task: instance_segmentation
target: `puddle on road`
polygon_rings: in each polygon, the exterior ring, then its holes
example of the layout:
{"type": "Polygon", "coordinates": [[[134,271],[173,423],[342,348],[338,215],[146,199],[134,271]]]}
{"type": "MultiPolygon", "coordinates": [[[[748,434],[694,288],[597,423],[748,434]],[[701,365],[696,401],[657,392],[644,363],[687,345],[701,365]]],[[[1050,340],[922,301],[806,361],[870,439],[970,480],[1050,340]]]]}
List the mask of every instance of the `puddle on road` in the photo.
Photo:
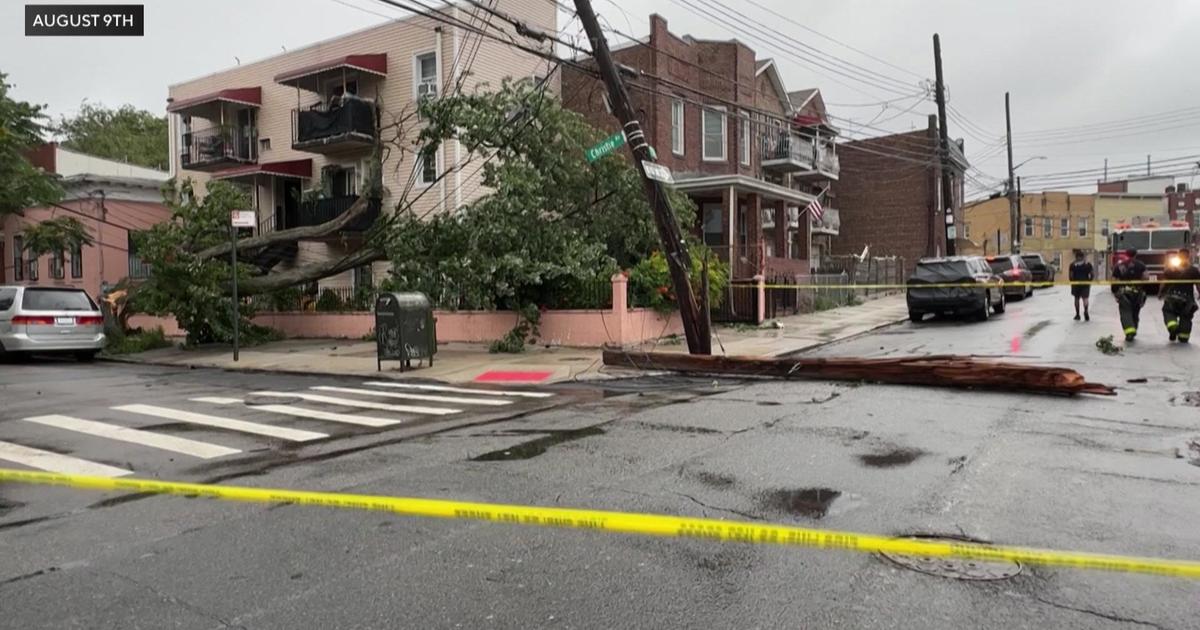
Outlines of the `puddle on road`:
{"type": "Polygon", "coordinates": [[[817,519],[824,517],[833,501],[842,495],[840,491],[824,488],[806,488],[797,490],[780,489],[764,493],[760,498],[762,508],[817,519]]]}
{"type": "Polygon", "coordinates": [[[1025,330],[1023,335],[1027,340],[1033,337],[1046,327],[1052,324],[1052,320],[1043,320],[1036,323],[1025,330]]]}
{"type": "Polygon", "coordinates": [[[470,461],[498,461],[527,460],[545,453],[550,447],[582,438],[605,434],[604,430],[598,427],[593,426],[580,429],[547,432],[546,436],[508,448],[489,452],[470,458],[470,461]]]}
{"type": "Polygon", "coordinates": [[[925,454],[925,452],[919,449],[898,448],[884,453],[866,454],[857,456],[861,463],[868,467],[881,468],[888,468],[902,466],[910,464],[925,454]]]}

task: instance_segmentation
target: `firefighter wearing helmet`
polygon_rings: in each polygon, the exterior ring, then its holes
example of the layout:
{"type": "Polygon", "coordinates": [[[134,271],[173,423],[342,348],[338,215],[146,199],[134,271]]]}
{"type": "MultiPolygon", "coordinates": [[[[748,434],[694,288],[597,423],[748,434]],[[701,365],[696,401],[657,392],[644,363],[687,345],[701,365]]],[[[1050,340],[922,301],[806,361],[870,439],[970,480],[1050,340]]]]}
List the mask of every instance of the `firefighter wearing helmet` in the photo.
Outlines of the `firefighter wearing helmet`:
{"type": "Polygon", "coordinates": [[[1145,301],[1144,282],[1146,278],[1146,265],[1137,258],[1137,250],[1132,248],[1125,251],[1125,257],[1118,262],[1112,273],[1112,290],[1118,304],[1121,323],[1126,341],[1133,341],[1137,333],[1140,320],[1140,311],[1145,301]]]}
{"type": "Polygon", "coordinates": [[[1162,312],[1169,337],[1172,341],[1189,342],[1192,330],[1193,317],[1198,308],[1195,294],[1197,286],[1200,286],[1200,270],[1191,262],[1189,249],[1185,248],[1170,257],[1164,276],[1166,281],[1159,292],[1162,302],[1162,312]]]}

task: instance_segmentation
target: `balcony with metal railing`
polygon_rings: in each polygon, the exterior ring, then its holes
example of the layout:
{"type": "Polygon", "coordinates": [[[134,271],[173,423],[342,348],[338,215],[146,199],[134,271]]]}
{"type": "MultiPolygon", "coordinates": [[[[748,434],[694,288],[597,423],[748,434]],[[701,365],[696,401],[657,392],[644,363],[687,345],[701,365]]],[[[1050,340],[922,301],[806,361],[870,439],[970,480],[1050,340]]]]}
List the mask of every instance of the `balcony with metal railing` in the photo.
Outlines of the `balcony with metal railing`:
{"type": "MultiPolygon", "coordinates": [[[[308,201],[301,203],[295,217],[295,225],[288,224],[286,228],[313,226],[328,222],[345,213],[358,199],[358,195],[343,195],[308,201]]],[[[368,210],[342,229],[340,233],[359,233],[367,231],[379,217],[381,209],[381,198],[368,199],[368,210]]]]}
{"type": "Polygon", "coordinates": [[[180,164],[183,169],[206,171],[214,171],[245,164],[257,163],[257,130],[251,126],[219,126],[212,128],[184,133],[181,138],[180,153],[180,164]]]}
{"type": "Polygon", "coordinates": [[[814,170],[814,150],[812,140],[789,132],[780,130],[776,132],[769,132],[762,136],[761,161],[763,169],[784,173],[790,173],[814,170]]]}
{"type": "Polygon", "coordinates": [[[812,145],[813,159],[811,168],[794,173],[794,178],[804,181],[837,180],[839,176],[840,166],[835,143],[830,139],[822,137],[815,138],[801,138],[812,145]]]}
{"type": "Polygon", "coordinates": [[[838,235],[840,230],[840,214],[839,210],[832,208],[824,208],[820,219],[813,217],[811,221],[812,233],[819,234],[838,235]]]}
{"type": "Polygon", "coordinates": [[[370,149],[374,139],[376,123],[374,102],[366,99],[348,97],[334,103],[292,110],[292,149],[324,154],[339,154],[370,149]]]}

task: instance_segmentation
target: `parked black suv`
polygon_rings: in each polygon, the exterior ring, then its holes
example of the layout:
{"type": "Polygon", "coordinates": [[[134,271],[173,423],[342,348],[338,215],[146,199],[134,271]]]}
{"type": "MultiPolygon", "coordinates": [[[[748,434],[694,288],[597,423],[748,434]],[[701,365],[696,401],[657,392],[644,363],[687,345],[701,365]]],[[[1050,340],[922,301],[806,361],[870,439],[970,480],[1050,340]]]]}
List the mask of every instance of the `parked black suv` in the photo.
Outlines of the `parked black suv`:
{"type": "Polygon", "coordinates": [[[1038,286],[1044,287],[1049,283],[1053,283],[1055,279],[1056,271],[1053,265],[1047,262],[1041,254],[1037,253],[1030,253],[1028,254],[1022,254],[1021,257],[1029,268],[1033,275],[1033,279],[1036,288],[1038,286]]]}
{"type": "Polygon", "coordinates": [[[991,313],[1003,313],[1006,306],[1002,279],[994,273],[984,258],[976,256],[960,257],[926,258],[919,261],[913,275],[908,281],[907,300],[910,318],[914,323],[922,321],[926,313],[970,314],[982,320],[988,319],[991,313]],[[931,287],[923,287],[919,285],[936,285],[931,287]]]}

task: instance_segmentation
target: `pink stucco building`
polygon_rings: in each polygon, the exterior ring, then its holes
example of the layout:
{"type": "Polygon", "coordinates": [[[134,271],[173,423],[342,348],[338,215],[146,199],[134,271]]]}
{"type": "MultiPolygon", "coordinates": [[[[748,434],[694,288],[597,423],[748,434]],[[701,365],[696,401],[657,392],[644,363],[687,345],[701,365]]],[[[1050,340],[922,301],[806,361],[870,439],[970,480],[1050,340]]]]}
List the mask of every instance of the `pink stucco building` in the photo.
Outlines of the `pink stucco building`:
{"type": "Polygon", "coordinates": [[[52,206],[27,208],[19,215],[8,216],[0,222],[0,284],[79,287],[94,297],[100,295],[104,285],[114,285],[125,277],[144,277],[148,270],[130,249],[131,235],[170,218],[170,211],[162,202],[161,186],[167,178],[167,173],[70,151],[51,143],[36,149],[28,158],[35,165],[57,176],[66,193],[62,201],[52,206]],[[74,252],[68,252],[31,259],[25,249],[21,233],[24,225],[62,216],[74,217],[86,226],[95,244],[74,252]]]}

